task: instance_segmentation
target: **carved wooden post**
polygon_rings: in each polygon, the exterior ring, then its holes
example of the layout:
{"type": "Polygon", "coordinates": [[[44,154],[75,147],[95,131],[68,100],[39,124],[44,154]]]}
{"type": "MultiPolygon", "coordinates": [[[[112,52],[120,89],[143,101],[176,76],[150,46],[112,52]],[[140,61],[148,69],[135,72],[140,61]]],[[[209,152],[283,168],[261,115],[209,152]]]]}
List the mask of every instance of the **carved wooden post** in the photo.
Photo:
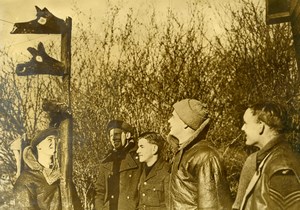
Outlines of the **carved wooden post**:
{"type": "Polygon", "coordinates": [[[291,27],[293,36],[294,46],[296,54],[296,57],[298,69],[298,80],[300,80],[300,1],[298,0],[291,0],[290,5],[291,27]]]}
{"type": "MultiPolygon", "coordinates": [[[[61,188],[62,200],[62,206],[67,210],[73,210],[74,208],[72,201],[71,187],[72,179],[72,147],[73,137],[72,133],[73,127],[73,121],[72,116],[63,120],[60,125],[61,141],[61,170],[62,176],[60,184],[61,188]]],[[[71,78],[71,38],[72,20],[69,16],[66,20],[66,30],[61,36],[61,60],[65,66],[65,74],[63,78],[63,85],[64,91],[66,95],[66,99],[68,107],[71,111],[71,78]]]]}
{"type": "Polygon", "coordinates": [[[47,8],[41,9],[36,6],[36,19],[26,22],[15,23],[12,34],[61,34],[61,62],[50,57],[45,51],[43,44],[39,42],[38,49],[28,48],[28,50],[33,56],[29,62],[17,65],[17,70],[16,72],[18,76],[25,76],[41,74],[59,76],[63,76],[63,83],[64,99],[67,105],[66,111],[61,105],[63,104],[55,104],[51,102],[43,104],[44,110],[49,112],[52,117],[52,126],[59,125],[61,142],[60,147],[59,157],[61,169],[61,178],[60,182],[62,206],[64,210],[72,210],[74,209],[72,197],[72,142],[73,137],[72,134],[73,125],[71,107],[71,40],[72,20],[69,16],[65,21],[58,18],[49,12],[47,8]]]}
{"type": "Polygon", "coordinates": [[[266,23],[269,24],[274,24],[286,22],[290,22],[293,36],[294,46],[296,54],[296,58],[298,70],[298,80],[300,80],[300,0],[266,0],[266,23]]]}

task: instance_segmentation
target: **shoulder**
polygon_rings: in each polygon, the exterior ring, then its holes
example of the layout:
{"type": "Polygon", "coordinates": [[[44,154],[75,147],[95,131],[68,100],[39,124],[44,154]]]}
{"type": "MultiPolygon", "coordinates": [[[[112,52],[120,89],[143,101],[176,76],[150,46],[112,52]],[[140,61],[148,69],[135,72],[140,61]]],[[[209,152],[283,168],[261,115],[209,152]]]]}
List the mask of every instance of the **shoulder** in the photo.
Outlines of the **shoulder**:
{"type": "Polygon", "coordinates": [[[220,155],[218,151],[208,142],[204,140],[203,140],[194,145],[190,150],[186,152],[189,153],[189,151],[192,156],[195,156],[195,160],[204,161],[204,160],[215,159],[220,159],[220,155]]]}
{"type": "Polygon", "coordinates": [[[266,170],[269,174],[280,173],[282,173],[280,171],[292,170],[296,174],[300,177],[300,166],[299,162],[300,158],[300,154],[294,151],[293,150],[291,146],[288,142],[284,142],[280,144],[280,145],[270,152],[270,157],[269,159],[266,163],[266,170]]]}

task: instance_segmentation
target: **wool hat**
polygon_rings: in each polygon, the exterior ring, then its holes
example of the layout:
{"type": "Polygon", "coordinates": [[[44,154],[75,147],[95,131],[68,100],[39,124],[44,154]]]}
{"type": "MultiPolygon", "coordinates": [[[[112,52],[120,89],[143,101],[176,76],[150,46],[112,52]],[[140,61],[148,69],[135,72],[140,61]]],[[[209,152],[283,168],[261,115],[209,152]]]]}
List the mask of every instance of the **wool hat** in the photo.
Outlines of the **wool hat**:
{"type": "Polygon", "coordinates": [[[200,101],[193,99],[185,99],[178,102],[173,105],[175,111],[183,122],[194,130],[197,130],[201,125],[208,117],[208,112],[204,104],[203,105],[200,101]]]}
{"type": "Polygon", "coordinates": [[[46,129],[39,132],[38,133],[32,140],[31,142],[31,146],[34,147],[35,147],[47,137],[51,135],[59,136],[58,135],[58,129],[54,128],[51,127],[51,128],[46,129]]]}
{"type": "Polygon", "coordinates": [[[133,134],[134,129],[131,125],[127,123],[122,120],[111,120],[107,125],[107,132],[108,132],[112,129],[117,128],[121,129],[127,132],[131,132],[129,133],[133,134]]]}

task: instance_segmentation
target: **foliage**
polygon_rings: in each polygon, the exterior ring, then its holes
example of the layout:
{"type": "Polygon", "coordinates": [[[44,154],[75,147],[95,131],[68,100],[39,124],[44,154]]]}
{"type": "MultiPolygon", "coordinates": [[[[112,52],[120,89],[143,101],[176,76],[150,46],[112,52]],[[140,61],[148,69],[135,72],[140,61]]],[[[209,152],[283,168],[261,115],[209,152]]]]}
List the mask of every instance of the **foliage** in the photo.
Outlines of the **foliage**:
{"type": "MultiPolygon", "coordinates": [[[[92,209],[93,195],[93,181],[97,173],[97,166],[110,146],[105,131],[107,122],[114,118],[122,118],[136,127],[136,136],[145,131],[156,131],[166,137],[168,133],[168,120],[171,113],[173,103],[184,98],[196,98],[206,103],[213,121],[210,128],[208,138],[224,156],[233,197],[236,191],[241,167],[246,157],[253,149],[244,146],[243,138],[240,128],[242,124],[242,116],[247,104],[262,100],[272,100],[279,101],[288,107],[294,123],[298,124],[299,96],[299,81],[289,24],[282,24],[267,26],[264,19],[264,8],[247,0],[240,0],[243,7],[238,10],[229,7],[227,14],[232,16],[230,26],[224,25],[224,34],[209,38],[205,32],[206,19],[201,13],[201,4],[192,4],[189,16],[184,20],[169,10],[164,22],[153,9],[147,21],[140,21],[132,8],[124,17],[121,8],[112,6],[102,24],[98,26],[102,32],[96,32],[93,28],[93,17],[81,13],[79,9],[75,19],[79,20],[83,17],[89,21],[77,21],[73,26],[75,32],[72,38],[72,77],[71,81],[72,107],[74,122],[74,161],[74,180],[83,203],[86,209],[92,209]],[[125,18],[125,23],[118,21],[125,18]]],[[[0,85],[1,89],[1,129],[11,136],[3,136],[5,158],[12,158],[12,154],[7,148],[16,135],[26,131],[32,134],[38,129],[39,122],[44,120],[41,109],[41,97],[53,98],[64,94],[60,79],[44,76],[17,78],[13,72],[16,62],[4,54],[9,61],[5,63],[5,76],[1,77],[0,85]]],[[[290,131],[290,140],[297,146],[297,126],[290,131]]],[[[49,41],[47,48],[50,54],[55,54],[57,46],[49,41]]],[[[166,144],[166,160],[172,156],[172,148],[166,144]]],[[[6,160],[5,165],[12,165],[13,160],[6,160]]]]}

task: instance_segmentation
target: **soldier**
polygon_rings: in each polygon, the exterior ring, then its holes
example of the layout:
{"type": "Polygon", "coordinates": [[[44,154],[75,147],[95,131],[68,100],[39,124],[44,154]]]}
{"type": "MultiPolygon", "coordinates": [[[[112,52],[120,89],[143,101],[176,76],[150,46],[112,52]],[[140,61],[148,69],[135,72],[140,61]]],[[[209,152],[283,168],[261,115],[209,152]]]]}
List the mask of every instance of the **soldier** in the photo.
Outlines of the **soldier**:
{"type": "Polygon", "coordinates": [[[119,120],[111,120],[107,126],[107,131],[110,142],[113,148],[100,164],[100,173],[95,184],[96,195],[95,196],[95,204],[96,210],[133,210],[137,208],[138,198],[138,194],[137,189],[141,173],[141,169],[136,152],[136,146],[133,137],[133,128],[126,122],[119,120]]]}
{"type": "Polygon", "coordinates": [[[139,157],[139,161],[144,163],[143,170],[139,185],[139,204],[138,209],[167,210],[168,199],[169,193],[169,165],[161,156],[164,140],[160,135],[154,132],[146,132],[141,135],[138,139],[138,148],[137,153],[139,157]]]}
{"type": "MultiPolygon", "coordinates": [[[[240,208],[244,210],[257,209],[278,209],[293,210],[300,209],[300,179],[300,167],[299,162],[300,158],[299,154],[293,152],[291,145],[285,140],[285,136],[288,126],[288,118],[286,110],[279,104],[272,102],[268,102],[264,103],[259,103],[249,107],[244,114],[244,124],[242,128],[246,135],[246,145],[250,145],[258,147],[260,150],[254,154],[255,158],[251,154],[250,158],[255,160],[255,173],[252,174],[252,178],[249,182],[248,175],[240,177],[240,183],[249,183],[245,191],[243,199],[240,208]]],[[[253,163],[247,160],[246,163],[251,165],[243,168],[251,168],[253,163]]],[[[240,206],[234,206],[234,208],[238,208],[240,206]]]]}
{"type": "Polygon", "coordinates": [[[178,102],[173,105],[174,109],[172,116],[169,120],[170,127],[170,131],[169,135],[171,135],[178,139],[179,144],[179,148],[174,157],[171,173],[170,184],[170,209],[174,210],[191,209],[217,209],[215,210],[231,209],[232,203],[229,189],[221,157],[211,144],[205,140],[208,131],[210,119],[206,108],[200,101],[193,99],[185,99],[178,102]]]}

